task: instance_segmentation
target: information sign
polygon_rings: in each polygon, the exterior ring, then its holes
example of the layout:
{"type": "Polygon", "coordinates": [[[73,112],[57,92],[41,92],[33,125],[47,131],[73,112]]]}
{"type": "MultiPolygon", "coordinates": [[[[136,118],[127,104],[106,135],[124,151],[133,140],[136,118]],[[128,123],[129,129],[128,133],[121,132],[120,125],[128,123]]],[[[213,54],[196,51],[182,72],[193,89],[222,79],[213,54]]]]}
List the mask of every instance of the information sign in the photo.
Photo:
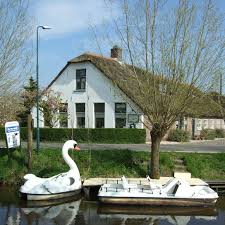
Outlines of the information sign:
{"type": "Polygon", "coordinates": [[[19,147],[20,145],[20,130],[19,123],[16,121],[12,121],[10,122],[6,122],[5,125],[5,130],[7,145],[8,148],[12,148],[19,147]]]}
{"type": "Polygon", "coordinates": [[[128,123],[138,123],[139,121],[139,115],[137,114],[128,114],[128,123]]]}

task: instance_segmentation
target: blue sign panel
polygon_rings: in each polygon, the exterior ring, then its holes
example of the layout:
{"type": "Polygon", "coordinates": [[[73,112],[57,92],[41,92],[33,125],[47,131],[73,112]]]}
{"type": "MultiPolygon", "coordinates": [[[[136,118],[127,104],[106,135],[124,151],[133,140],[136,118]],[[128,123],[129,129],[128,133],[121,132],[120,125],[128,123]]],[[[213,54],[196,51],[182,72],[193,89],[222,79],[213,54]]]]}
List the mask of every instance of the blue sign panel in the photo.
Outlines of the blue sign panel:
{"type": "Polygon", "coordinates": [[[6,133],[18,132],[19,130],[19,126],[14,126],[10,127],[6,127],[6,133]]]}

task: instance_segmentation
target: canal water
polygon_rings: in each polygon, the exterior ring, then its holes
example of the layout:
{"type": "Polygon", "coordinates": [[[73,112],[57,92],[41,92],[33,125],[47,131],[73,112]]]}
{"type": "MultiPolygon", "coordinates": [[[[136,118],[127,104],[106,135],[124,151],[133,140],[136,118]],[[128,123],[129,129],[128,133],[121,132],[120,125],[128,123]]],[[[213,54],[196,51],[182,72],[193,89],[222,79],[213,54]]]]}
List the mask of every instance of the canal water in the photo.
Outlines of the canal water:
{"type": "Polygon", "coordinates": [[[213,208],[189,208],[185,207],[181,208],[175,207],[129,207],[107,206],[102,205],[95,201],[89,201],[82,197],[75,199],[70,199],[65,202],[44,202],[36,204],[32,203],[28,203],[19,199],[16,192],[10,189],[0,187],[0,225],[78,225],[162,225],[169,225],[173,224],[178,225],[199,225],[203,224],[214,225],[225,225],[225,197],[220,197],[215,207],[213,208]]]}

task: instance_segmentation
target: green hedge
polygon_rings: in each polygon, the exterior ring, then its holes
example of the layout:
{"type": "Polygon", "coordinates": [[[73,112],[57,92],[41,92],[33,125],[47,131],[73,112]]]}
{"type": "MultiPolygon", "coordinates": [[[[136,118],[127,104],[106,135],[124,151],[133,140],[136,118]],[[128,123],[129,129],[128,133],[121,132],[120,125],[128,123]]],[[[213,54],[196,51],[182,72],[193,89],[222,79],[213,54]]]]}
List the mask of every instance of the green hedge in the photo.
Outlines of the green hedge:
{"type": "Polygon", "coordinates": [[[215,132],[216,138],[225,138],[225,130],[223,129],[215,129],[215,132]]]}
{"type": "Polygon", "coordinates": [[[170,132],[169,132],[167,140],[169,141],[182,142],[188,142],[190,139],[190,133],[187,131],[179,129],[175,129],[177,130],[170,130],[170,132]]]}
{"type": "MultiPolygon", "coordinates": [[[[146,133],[145,129],[130,129],[120,128],[86,129],[82,129],[60,128],[40,128],[40,140],[42,141],[63,142],[69,139],[74,138],[77,142],[82,143],[87,143],[89,139],[91,143],[145,143],[146,133]]],[[[22,127],[21,130],[21,139],[26,141],[27,137],[27,128],[22,127]]],[[[0,139],[2,140],[5,138],[4,127],[0,127],[0,139]]],[[[36,135],[35,128],[34,130],[34,140],[36,135]]]]}
{"type": "Polygon", "coordinates": [[[210,140],[214,140],[216,137],[216,131],[212,129],[203,129],[202,131],[201,129],[200,135],[201,139],[210,140]]]}

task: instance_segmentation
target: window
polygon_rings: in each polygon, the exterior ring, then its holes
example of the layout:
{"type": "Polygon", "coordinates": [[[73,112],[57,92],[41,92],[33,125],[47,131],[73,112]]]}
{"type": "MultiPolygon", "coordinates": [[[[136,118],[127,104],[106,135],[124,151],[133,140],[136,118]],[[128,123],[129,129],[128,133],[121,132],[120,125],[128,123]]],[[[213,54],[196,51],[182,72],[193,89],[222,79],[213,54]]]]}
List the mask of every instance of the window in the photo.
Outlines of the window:
{"type": "Polygon", "coordinates": [[[105,127],[104,123],[105,111],[105,104],[103,103],[96,103],[94,104],[95,120],[95,128],[103,128],[105,127]]]}
{"type": "Polygon", "coordinates": [[[47,117],[46,113],[47,114],[46,112],[42,113],[44,114],[44,127],[52,127],[51,123],[47,117]]]}
{"type": "Polygon", "coordinates": [[[117,128],[121,128],[126,127],[126,103],[115,103],[115,127],[117,128]]]}
{"type": "Polygon", "coordinates": [[[76,90],[83,90],[83,92],[86,88],[86,69],[79,69],[77,70],[76,71],[76,90]]]}
{"type": "Polygon", "coordinates": [[[62,127],[68,127],[68,104],[66,103],[62,103],[59,109],[59,126],[62,127]]]}
{"type": "Polygon", "coordinates": [[[85,128],[85,103],[76,103],[76,112],[77,126],[75,127],[80,128],[85,128]]]}
{"type": "Polygon", "coordinates": [[[159,85],[159,91],[161,94],[165,94],[166,92],[166,85],[161,83],[159,85]]]}

